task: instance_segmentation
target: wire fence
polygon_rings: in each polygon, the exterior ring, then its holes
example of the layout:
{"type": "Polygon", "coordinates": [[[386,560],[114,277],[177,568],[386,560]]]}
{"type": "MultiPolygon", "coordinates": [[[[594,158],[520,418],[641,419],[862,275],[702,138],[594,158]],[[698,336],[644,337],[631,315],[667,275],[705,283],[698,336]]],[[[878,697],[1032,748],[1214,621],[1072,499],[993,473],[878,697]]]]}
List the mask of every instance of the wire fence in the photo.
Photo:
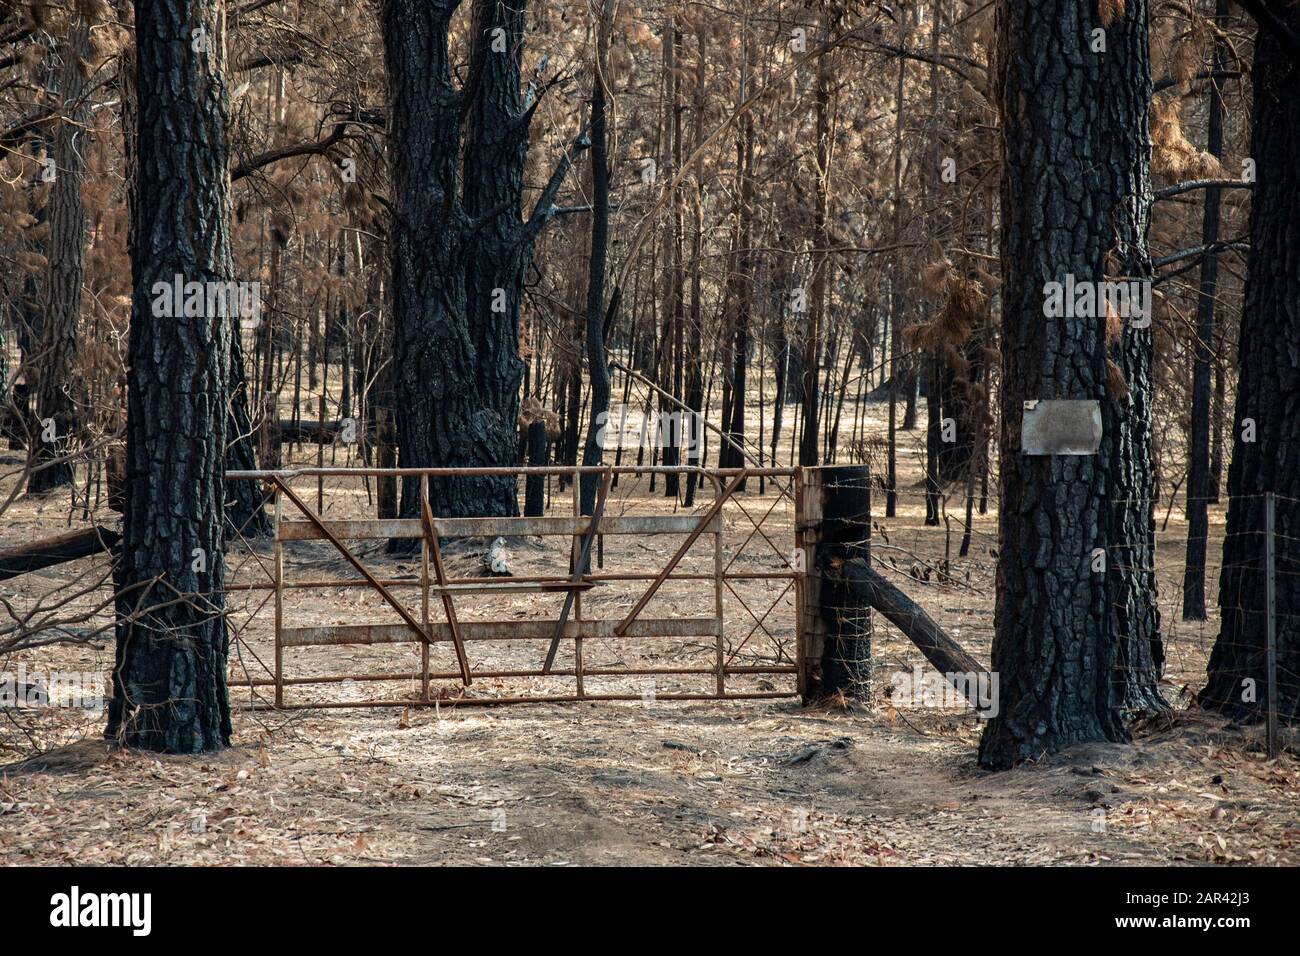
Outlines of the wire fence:
{"type": "MultiPolygon", "coordinates": [[[[1300,501],[1289,496],[1256,494],[1209,501],[1209,531],[1202,537],[1190,538],[1185,512],[1158,517],[1155,510],[1168,504],[1164,499],[1111,499],[1105,509],[1150,514],[1151,537],[1146,540],[1111,541],[1087,554],[1071,555],[1052,548],[1032,562],[1036,574],[1074,581],[1105,568],[1135,582],[1137,589],[1111,601],[1111,610],[1125,622],[1140,614],[1161,648],[1160,692],[1172,707],[1191,706],[1207,683],[1207,669],[1216,647],[1224,659],[1240,659],[1242,672],[1262,675],[1269,654],[1264,630],[1271,619],[1276,652],[1273,656],[1274,691],[1252,678],[1240,687],[1246,704],[1276,699],[1282,704],[1281,720],[1293,720],[1300,684],[1295,651],[1300,624],[1293,595],[1300,572],[1300,538],[1294,534],[1300,501]],[[1189,542],[1203,542],[1204,615],[1184,605],[1189,542]],[[1250,512],[1250,527],[1226,535],[1227,512],[1244,507],[1250,512]],[[1270,532],[1263,524],[1270,497],[1280,518],[1270,532]],[[1272,539],[1271,586],[1268,541],[1272,539]]],[[[939,496],[939,523],[926,524],[926,491],[898,489],[896,515],[885,518],[883,482],[873,485],[870,552],[873,567],[889,577],[982,663],[990,662],[994,633],[997,568],[1000,558],[996,502],[965,524],[965,492],[939,496]]],[[[895,626],[878,620],[875,637],[878,694],[889,673],[910,672],[923,658],[895,626]]],[[[1028,623],[1011,616],[1008,626],[1028,623]]]]}

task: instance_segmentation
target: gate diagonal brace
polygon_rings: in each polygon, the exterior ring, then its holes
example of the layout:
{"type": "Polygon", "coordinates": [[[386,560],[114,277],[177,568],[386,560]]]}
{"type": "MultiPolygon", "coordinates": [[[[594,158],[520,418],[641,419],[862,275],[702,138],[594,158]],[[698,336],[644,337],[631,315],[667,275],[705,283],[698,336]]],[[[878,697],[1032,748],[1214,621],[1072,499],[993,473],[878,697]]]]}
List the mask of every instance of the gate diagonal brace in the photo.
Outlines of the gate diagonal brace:
{"type": "Polygon", "coordinates": [[[432,643],[422,626],[401,603],[392,594],[341,541],[325,524],[279,476],[272,476],[272,480],[315,527],[367,581],[399,615],[407,626],[425,643],[432,643]]]}
{"type": "Polygon", "coordinates": [[[617,637],[624,637],[628,628],[672,572],[686,553],[713,520],[720,512],[724,504],[732,495],[747,475],[743,470],[719,493],[714,502],[669,561],[656,577],[625,617],[616,627],[614,632],[617,637]]]}

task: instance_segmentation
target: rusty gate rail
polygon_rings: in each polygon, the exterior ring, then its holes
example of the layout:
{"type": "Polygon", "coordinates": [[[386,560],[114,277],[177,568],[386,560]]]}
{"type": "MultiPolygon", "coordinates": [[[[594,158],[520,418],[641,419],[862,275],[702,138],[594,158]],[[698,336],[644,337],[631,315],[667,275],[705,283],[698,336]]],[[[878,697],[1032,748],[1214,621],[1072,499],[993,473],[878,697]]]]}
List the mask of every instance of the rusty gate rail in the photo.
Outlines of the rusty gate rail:
{"type": "Polygon", "coordinates": [[[272,590],[275,599],[273,668],[252,655],[268,674],[229,680],[232,687],[273,688],[275,709],[493,704],[644,699],[641,694],[588,692],[583,679],[675,675],[713,675],[713,693],[655,693],[656,700],[693,700],[795,697],[804,683],[804,567],[799,558],[801,468],[755,468],[709,469],[690,466],[597,465],[490,468],[308,468],[227,472],[226,479],[263,482],[272,493],[274,512],[274,564],[267,580],[231,583],[227,592],[272,590]],[[573,516],[435,518],[426,498],[431,478],[557,475],[573,479],[573,516]],[[448,577],[438,538],[483,536],[570,536],[574,566],[568,574],[448,577]],[[702,513],[662,515],[581,515],[578,492],[582,475],[600,474],[606,487],[614,476],[684,475],[692,473],[713,486],[715,499],[702,513]],[[370,477],[419,478],[421,514],[415,519],[331,519],[313,512],[289,484],[295,479],[366,478],[370,477]],[[285,671],[285,649],[347,645],[385,645],[420,642],[419,672],[288,675],[285,671]],[[376,591],[403,622],[286,626],[284,605],[286,591],[357,588],[376,591]],[[584,664],[583,641],[664,638],[713,638],[712,666],[592,666],[584,664]],[[589,570],[582,559],[597,536],[687,535],[668,561],[655,572],[589,570]],[[567,594],[559,620],[461,620],[452,598],[459,596],[487,604],[495,594],[567,594]],[[290,579],[285,576],[285,541],[326,540],[361,574],[360,578],[290,579]],[[344,539],[395,539],[419,539],[421,561],[419,578],[383,578],[343,543],[344,539]],[[759,520],[737,503],[753,529],[724,565],[725,506],[748,478],[791,478],[790,483],[772,482],[771,504],[759,520]],[[401,682],[420,681],[418,698],[285,702],[285,688],[357,682],[401,682]],[[662,584],[667,581],[713,582],[714,598],[708,616],[650,618],[641,615],[662,584]],[[574,691],[485,696],[431,694],[430,681],[458,679],[465,689],[477,678],[552,678],[572,679],[574,691]],[[470,646],[489,641],[549,641],[551,648],[542,667],[475,666],[470,646]],[[584,618],[582,594],[604,582],[650,582],[626,615],[608,619],[584,618]],[[757,532],[784,562],[780,570],[730,570],[757,532]],[[793,587],[794,655],[789,657],[764,623],[793,587]],[[789,553],[782,554],[761,524],[784,497],[795,515],[789,553]],[[742,641],[727,654],[724,590],[729,590],[753,624],[742,641]],[[741,596],[735,584],[780,579],[786,586],[760,616],[741,596]],[[727,690],[727,676],[795,675],[797,687],[789,689],[727,690]],[[713,538],[713,564],[709,572],[677,570],[682,558],[705,535],[713,538]],[[758,665],[732,663],[760,628],[778,645],[775,660],[749,655],[758,665]],[[430,648],[449,641],[456,651],[458,672],[431,671],[430,648]],[[559,641],[574,641],[573,667],[552,667],[559,641]],[[420,588],[419,617],[393,594],[394,589],[420,588]],[[439,597],[447,623],[430,620],[430,597],[439,597]],[[287,499],[306,520],[285,520],[283,501],[287,499]]]}

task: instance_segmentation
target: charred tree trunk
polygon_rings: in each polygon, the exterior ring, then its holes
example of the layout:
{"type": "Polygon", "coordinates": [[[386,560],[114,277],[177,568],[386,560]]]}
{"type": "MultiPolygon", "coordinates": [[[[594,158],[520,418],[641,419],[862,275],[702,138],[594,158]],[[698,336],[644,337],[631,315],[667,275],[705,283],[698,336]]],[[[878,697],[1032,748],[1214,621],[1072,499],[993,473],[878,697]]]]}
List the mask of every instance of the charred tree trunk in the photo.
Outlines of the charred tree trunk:
{"type": "Polygon", "coordinates": [[[968,474],[975,451],[978,421],[982,412],[976,399],[975,380],[982,361],[979,344],[971,340],[963,347],[965,372],[960,375],[946,359],[942,359],[937,370],[940,392],[939,398],[943,416],[952,419],[954,432],[949,439],[940,443],[938,455],[938,479],[942,485],[962,479],[968,474]]]}
{"type": "MultiPolygon", "coordinates": [[[[610,180],[606,126],[606,88],[609,66],[608,60],[609,34],[612,24],[614,0],[605,0],[597,30],[596,70],[593,82],[590,123],[592,191],[593,204],[585,319],[587,361],[591,387],[591,404],[583,456],[583,466],[597,466],[603,462],[603,443],[600,436],[605,430],[611,392],[611,381],[604,332],[604,289],[609,236],[609,204],[610,180]]],[[[580,485],[580,510],[583,515],[592,515],[600,483],[600,474],[583,474],[580,485]]],[[[616,300],[610,310],[618,309],[616,300]]]]}
{"type": "MultiPolygon", "coordinates": [[[[736,291],[738,296],[735,316],[733,354],[733,401],[731,419],[728,429],[735,444],[728,459],[735,467],[745,467],[747,463],[740,449],[746,447],[746,425],[747,369],[750,358],[750,329],[754,300],[753,292],[755,264],[753,250],[752,206],[754,201],[753,154],[753,118],[748,114],[742,118],[738,158],[740,174],[739,206],[737,212],[739,224],[739,248],[736,291]]],[[[737,489],[745,491],[745,481],[737,489]]]]}
{"type": "Polygon", "coordinates": [[[980,762],[997,769],[1090,740],[1127,741],[1126,710],[1135,700],[1158,702],[1147,630],[1155,620],[1155,582],[1147,572],[1150,524],[1149,394],[1150,331],[1127,323],[1115,344],[1117,373],[1127,381],[1128,396],[1112,394],[1106,317],[1045,318],[1045,284],[1074,277],[1103,282],[1109,257],[1117,256],[1126,274],[1147,278],[1146,227],[1150,204],[1148,110],[1151,92],[1145,2],[1131,0],[1105,31],[1106,53],[1092,52],[1087,39],[1097,27],[1094,5],[1079,0],[1052,0],[1038,5],[1002,0],[998,10],[1001,45],[998,64],[1004,152],[1002,203],[1002,406],[1000,542],[992,672],[1000,674],[1001,704],[981,740],[980,762]],[[1094,399],[1102,405],[1103,445],[1093,456],[1025,456],[1018,441],[1025,400],[1094,399]],[[1133,506],[1109,503],[1118,498],[1141,499],[1133,506]]]}
{"type": "MultiPolygon", "coordinates": [[[[449,45],[450,22],[459,0],[384,0],[381,17],[391,105],[393,208],[390,249],[392,267],[394,392],[400,462],[405,467],[503,467],[515,464],[519,389],[523,368],[518,352],[519,305],[534,240],[552,216],[558,191],[582,139],[560,160],[526,221],[520,219],[523,171],[533,104],[523,102],[519,86],[526,6],[477,0],[472,16],[470,69],[464,90],[452,85],[449,45]],[[462,120],[468,123],[464,155],[464,176],[460,178],[462,120]]],[[[433,478],[430,499],[438,515],[517,515],[516,483],[510,476],[433,478]]],[[[413,517],[418,511],[418,480],[403,481],[400,514],[413,517]]]]}
{"type": "MultiPolygon", "coordinates": [[[[897,458],[898,404],[903,366],[900,356],[902,341],[903,298],[900,293],[902,262],[895,259],[890,278],[890,308],[888,316],[889,340],[888,374],[889,378],[885,518],[896,518],[897,502],[897,458]]],[[[895,119],[894,123],[892,213],[894,243],[901,243],[902,227],[902,153],[902,135],[905,99],[906,58],[899,56],[895,93],[895,119]]]]}
{"type": "Polygon", "coordinates": [[[88,528],[69,532],[0,551],[0,581],[17,576],[112,549],[120,539],[119,533],[111,528],[93,526],[88,528]]]}
{"type": "MultiPolygon", "coordinates": [[[[396,445],[397,437],[394,412],[394,375],[392,357],[391,285],[376,282],[375,297],[379,314],[376,329],[375,355],[372,363],[377,367],[372,399],[368,406],[374,434],[374,458],[376,466],[382,468],[395,468],[397,463],[396,445]]],[[[398,498],[397,479],[392,476],[377,476],[376,481],[376,515],[381,518],[397,517],[398,512],[398,498]]]]}
{"type": "MultiPolygon", "coordinates": [[[[1207,686],[1199,694],[1201,704],[1239,719],[1261,719],[1268,704],[1265,636],[1264,491],[1276,494],[1276,533],[1280,543],[1300,537],[1300,397],[1300,315],[1295,304],[1300,301],[1300,41],[1300,8],[1274,5],[1275,20],[1259,25],[1253,70],[1254,103],[1251,154],[1258,169],[1250,215],[1250,252],[1239,343],[1240,372],[1233,429],[1234,442],[1227,483],[1229,499],[1219,595],[1222,627],[1209,661],[1207,686]]],[[[1279,544],[1276,549],[1276,626],[1278,711],[1282,720],[1294,721],[1300,711],[1300,558],[1295,547],[1279,544]]]]}
{"type": "MultiPolygon", "coordinates": [[[[669,261],[665,282],[663,334],[659,349],[658,376],[660,387],[674,399],[682,399],[682,351],[685,302],[684,298],[683,231],[682,205],[679,191],[675,190],[670,198],[671,208],[666,239],[669,261]]],[[[681,80],[678,67],[683,40],[683,32],[671,14],[666,21],[664,44],[666,91],[664,125],[666,140],[664,176],[670,180],[683,165],[681,80]]],[[[661,465],[674,466],[681,464],[678,405],[662,394],[659,398],[661,465]]],[[[680,472],[664,474],[664,496],[676,498],[680,491],[680,472]]]]}
{"type": "MultiPolygon", "coordinates": [[[[689,414],[682,430],[688,466],[697,467],[701,466],[704,447],[699,420],[704,408],[703,327],[702,307],[703,293],[702,261],[704,208],[705,204],[703,155],[701,151],[694,165],[693,224],[691,242],[691,286],[689,354],[691,358],[686,370],[686,404],[689,414]]],[[[706,50],[707,32],[702,20],[696,30],[697,50],[695,81],[693,95],[693,126],[692,151],[697,152],[704,139],[704,126],[706,78],[706,50]]],[[[692,471],[687,474],[684,506],[689,509],[694,507],[699,475],[692,471]]],[[[725,443],[718,453],[720,466],[727,451],[725,443]]],[[[723,428],[727,428],[725,410],[723,428]]]]}
{"type": "Polygon", "coordinates": [[[86,218],[81,193],[85,170],[86,138],[83,131],[90,113],[84,100],[86,84],[81,61],[88,56],[89,24],[81,15],[74,16],[62,47],[58,89],[63,120],[59,124],[54,143],[55,179],[49,205],[49,269],[46,285],[46,305],[37,358],[32,370],[36,373],[36,412],[39,423],[36,439],[30,443],[28,491],[34,494],[72,483],[74,470],[70,461],[57,461],[71,452],[79,424],[75,366],[77,354],[77,328],[83,288],[86,229],[86,218]]]}
{"type": "Polygon", "coordinates": [[[903,359],[902,386],[904,392],[905,404],[901,429],[908,431],[915,429],[917,423],[920,392],[920,377],[917,357],[903,359]]]}
{"type": "Polygon", "coordinates": [[[926,455],[926,510],[925,525],[936,526],[940,524],[940,499],[941,493],[939,460],[941,452],[943,432],[943,409],[941,403],[940,371],[941,361],[937,356],[930,356],[928,363],[927,386],[926,390],[927,406],[926,455]]]}
{"type": "MultiPolygon", "coordinates": [[[[288,234],[278,226],[273,216],[270,234],[269,279],[270,289],[263,315],[257,325],[253,340],[255,359],[254,365],[258,378],[256,393],[260,415],[256,440],[258,456],[267,469],[279,469],[281,465],[280,438],[278,433],[279,415],[279,379],[276,373],[275,362],[277,351],[278,321],[283,258],[288,234]]],[[[328,371],[328,334],[320,338],[322,369],[328,371]]],[[[234,334],[240,334],[238,326],[234,334]]]]}
{"type": "MultiPolygon", "coordinates": [[[[527,465],[535,467],[546,466],[549,462],[549,439],[545,418],[539,418],[530,423],[526,431],[527,449],[527,465]]],[[[544,514],[546,476],[529,474],[525,480],[525,517],[539,517],[544,514]]]]}
{"type": "MultiPolygon", "coordinates": [[[[806,467],[818,465],[820,459],[819,385],[818,380],[822,327],[827,295],[827,283],[829,268],[829,182],[831,155],[830,122],[831,52],[825,51],[818,56],[815,102],[815,159],[816,193],[813,230],[812,280],[802,374],[803,429],[799,448],[799,464],[806,467]]],[[[823,38],[828,41],[832,31],[832,21],[839,16],[837,7],[828,9],[824,3],[821,15],[823,22],[823,38]]]]}
{"type": "MultiPolygon", "coordinates": [[[[469,397],[475,406],[475,432],[481,435],[476,464],[502,466],[515,462],[520,394],[524,366],[519,354],[519,318],[525,278],[532,258],[533,237],[541,224],[521,220],[524,168],[528,150],[529,106],[521,94],[521,65],[525,35],[526,2],[502,3],[480,0],[474,4],[470,78],[462,95],[470,97],[463,169],[463,207],[474,228],[466,263],[466,316],[471,336],[475,377],[469,397]]],[[[474,514],[518,514],[514,477],[478,479],[476,496],[482,500],[474,514]]]]}
{"type": "MultiPolygon", "coordinates": [[[[481,452],[491,438],[475,401],[477,360],[466,314],[464,239],[468,223],[456,195],[461,99],[452,82],[447,40],[456,1],[385,0],[381,14],[389,88],[393,213],[389,238],[392,273],[394,401],[400,465],[409,468],[484,464],[481,452]]],[[[472,480],[440,479],[429,482],[430,501],[439,516],[511,514],[510,503],[472,480]]],[[[402,487],[400,514],[408,518],[419,514],[418,481],[405,480],[402,487]]]]}
{"type": "MultiPolygon", "coordinates": [[[[1208,500],[1210,496],[1210,451],[1212,399],[1211,352],[1215,337],[1215,298],[1217,286],[1218,258],[1214,245],[1218,241],[1222,190],[1210,187],[1206,192],[1203,214],[1202,243],[1207,249],[1201,267],[1195,331],[1190,444],[1187,495],[1188,533],[1183,590],[1183,620],[1205,620],[1205,566],[1208,540],[1208,500]]],[[[1219,159],[1223,153],[1223,102],[1218,79],[1211,79],[1207,112],[1207,152],[1219,159]]],[[[1226,59],[1222,38],[1215,41],[1212,72],[1216,74],[1224,70],[1226,59]]],[[[1227,0],[1216,0],[1215,18],[1219,30],[1227,29],[1227,0]]]]}
{"type": "Polygon", "coordinates": [[[153,315],[154,285],[180,274],[189,282],[234,280],[229,240],[230,184],[227,167],[228,102],[223,76],[220,4],[214,0],[136,0],[138,126],[136,130],[134,239],[132,251],[133,299],[128,351],[127,482],[121,557],[115,570],[117,594],[116,658],[106,734],[131,747],[177,753],[209,752],[228,745],[231,730],[226,678],[228,639],[224,614],[223,502],[222,473],[226,438],[231,319],[219,317],[168,318],[153,315]],[[191,42],[195,28],[205,42],[191,42]]]}
{"type": "Polygon", "coordinates": [[[773,406],[773,419],[770,449],[770,461],[774,466],[777,462],[778,449],[782,430],[784,407],[787,401],[790,346],[784,327],[785,316],[778,313],[774,326],[774,338],[772,350],[774,367],[775,387],[773,406]]]}
{"type": "MultiPolygon", "coordinates": [[[[731,337],[726,352],[731,366],[724,370],[728,395],[724,396],[724,429],[732,441],[720,443],[718,461],[722,468],[744,468],[748,463],[742,449],[746,447],[746,415],[747,371],[750,349],[750,325],[753,306],[754,258],[752,250],[752,206],[754,198],[752,171],[753,147],[753,124],[751,116],[745,115],[738,124],[736,143],[736,194],[734,244],[727,286],[731,321],[723,333],[731,337]]],[[[747,61],[742,76],[740,99],[745,99],[748,75],[747,61]]],[[[737,486],[737,491],[745,491],[746,481],[737,486]]],[[[747,47],[743,47],[742,58],[748,55],[747,47]]]]}

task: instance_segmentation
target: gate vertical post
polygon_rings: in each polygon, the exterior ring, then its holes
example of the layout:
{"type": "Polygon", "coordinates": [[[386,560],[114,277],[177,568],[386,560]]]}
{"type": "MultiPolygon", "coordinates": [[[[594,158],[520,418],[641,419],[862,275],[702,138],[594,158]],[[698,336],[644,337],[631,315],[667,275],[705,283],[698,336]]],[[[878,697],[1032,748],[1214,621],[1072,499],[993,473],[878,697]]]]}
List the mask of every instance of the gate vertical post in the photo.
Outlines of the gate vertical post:
{"type": "Polygon", "coordinates": [[[799,467],[795,479],[795,542],[794,569],[799,576],[796,583],[797,655],[798,665],[797,688],[805,706],[815,699],[820,683],[821,658],[824,650],[826,631],[819,613],[820,595],[820,575],[816,572],[821,519],[821,473],[819,469],[799,467]]]}
{"type": "MultiPolygon", "coordinates": [[[[578,633],[575,637],[575,687],[576,695],[580,700],[584,695],[583,662],[583,641],[581,635],[581,629],[578,623],[582,621],[582,591],[577,591],[574,595],[573,607],[575,627],[578,633]]],[[[573,474],[572,491],[573,513],[575,518],[581,518],[581,471],[576,467],[573,474]]],[[[582,554],[582,535],[575,530],[571,550],[571,567],[577,570],[582,554]]]]}
{"type": "MultiPolygon", "coordinates": [[[[430,599],[430,552],[428,535],[421,535],[421,606],[422,614],[421,621],[424,627],[426,636],[431,636],[429,607],[430,599]]],[[[427,703],[430,698],[430,641],[421,641],[421,699],[427,703]]],[[[419,493],[422,506],[429,501],[429,475],[422,474],[420,478],[419,493]]]]}
{"type": "MultiPolygon", "coordinates": [[[[716,518],[718,530],[714,535],[714,586],[715,614],[718,630],[715,640],[716,652],[716,694],[719,699],[725,697],[725,669],[724,648],[725,626],[723,589],[724,585],[723,542],[725,523],[723,519],[724,511],[720,510],[716,518]]],[[[715,481],[715,494],[723,494],[724,487],[721,481],[715,481]]]]}

